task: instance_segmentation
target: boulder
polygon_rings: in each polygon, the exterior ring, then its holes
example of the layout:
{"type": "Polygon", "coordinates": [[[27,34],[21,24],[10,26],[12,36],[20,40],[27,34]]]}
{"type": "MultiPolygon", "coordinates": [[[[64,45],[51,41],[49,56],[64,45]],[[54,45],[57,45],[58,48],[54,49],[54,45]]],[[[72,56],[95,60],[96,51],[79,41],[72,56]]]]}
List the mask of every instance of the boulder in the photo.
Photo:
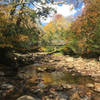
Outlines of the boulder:
{"type": "Polygon", "coordinates": [[[26,95],[25,95],[23,96],[22,96],[16,99],[17,100],[36,100],[34,97],[26,95]]]}
{"type": "Polygon", "coordinates": [[[88,83],[85,85],[89,88],[94,88],[94,84],[90,83],[88,83]]]}
{"type": "Polygon", "coordinates": [[[95,88],[94,89],[96,92],[100,92],[100,83],[95,83],[94,86],[95,84],[95,88]]]}

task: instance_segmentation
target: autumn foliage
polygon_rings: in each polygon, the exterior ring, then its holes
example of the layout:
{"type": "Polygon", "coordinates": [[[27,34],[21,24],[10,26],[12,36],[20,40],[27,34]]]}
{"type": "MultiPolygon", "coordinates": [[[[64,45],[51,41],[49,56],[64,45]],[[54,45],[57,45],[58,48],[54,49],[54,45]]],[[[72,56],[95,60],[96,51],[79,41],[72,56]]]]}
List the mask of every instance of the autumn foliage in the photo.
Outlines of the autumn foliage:
{"type": "Polygon", "coordinates": [[[30,10],[29,8],[20,9],[16,8],[18,9],[14,12],[14,10],[13,5],[0,5],[0,48],[10,48],[20,50],[18,49],[26,50],[24,49],[29,49],[35,46],[36,44],[37,46],[37,43],[39,31],[36,27],[34,18],[35,12],[30,10]],[[11,12],[12,11],[15,13],[11,14],[11,12]]]}
{"type": "Polygon", "coordinates": [[[51,48],[50,52],[51,51],[55,49],[54,48],[58,45],[64,45],[66,40],[66,32],[69,28],[71,24],[69,24],[71,23],[67,21],[65,17],[60,14],[56,14],[53,19],[53,20],[49,22],[46,26],[43,27],[44,31],[44,34],[41,39],[42,43],[42,44],[45,48],[47,45],[48,47],[49,45],[49,50],[51,48]],[[50,47],[50,46],[54,46],[52,47],[50,47]]]}
{"type": "Polygon", "coordinates": [[[90,53],[94,55],[96,54],[100,54],[100,0],[85,0],[85,8],[83,8],[83,12],[82,15],[77,18],[76,21],[73,22],[71,28],[71,29],[68,36],[67,37],[67,42],[66,46],[67,45],[65,49],[66,49],[67,52],[68,48],[72,50],[74,53],[83,55],[84,54],[90,54],[90,53]]]}

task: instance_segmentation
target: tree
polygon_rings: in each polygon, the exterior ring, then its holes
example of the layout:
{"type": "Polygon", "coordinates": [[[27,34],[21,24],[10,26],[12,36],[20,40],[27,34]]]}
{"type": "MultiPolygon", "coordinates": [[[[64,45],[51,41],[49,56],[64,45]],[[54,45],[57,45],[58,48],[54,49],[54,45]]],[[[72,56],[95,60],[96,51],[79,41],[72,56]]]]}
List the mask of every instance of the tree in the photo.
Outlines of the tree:
{"type": "MultiPolygon", "coordinates": [[[[30,50],[32,47],[32,49],[36,46],[37,48],[39,40],[39,36],[40,32],[36,24],[36,18],[42,16],[47,16],[50,10],[49,7],[46,6],[46,7],[42,5],[46,5],[44,4],[46,3],[41,1],[43,0],[13,0],[9,0],[6,2],[7,0],[3,0],[2,4],[1,2],[0,5],[0,39],[0,62],[4,62],[2,63],[8,62],[8,57],[7,55],[11,52],[15,50],[20,51],[18,50],[23,51],[30,50]],[[37,8],[36,10],[32,9],[30,6],[30,5],[37,8]],[[37,5],[40,4],[40,6],[37,5]],[[3,58],[5,59],[2,59],[3,58]]],[[[47,4],[49,2],[47,1],[46,1],[47,4]]],[[[50,0],[49,0],[50,2],[52,1],[50,0]]]]}
{"type": "MultiPolygon", "coordinates": [[[[11,42],[9,43],[11,44],[12,42],[15,46],[14,47],[18,48],[18,47],[22,46],[20,47],[26,48],[26,45],[29,44],[31,45],[32,43],[35,44],[39,43],[38,42],[39,37],[39,33],[40,33],[36,26],[36,18],[40,17],[41,16],[45,16],[45,17],[50,13],[48,12],[52,9],[48,9],[51,7],[49,7],[45,4],[50,2],[53,3],[53,1],[51,0],[43,0],[45,1],[41,0],[3,0],[3,4],[2,2],[1,5],[1,9],[2,9],[1,13],[1,17],[5,16],[6,18],[0,20],[4,23],[5,22],[4,19],[5,20],[9,23],[1,24],[2,29],[3,28],[5,28],[5,30],[1,30],[1,35],[6,36],[7,41],[11,42]],[[21,42],[19,43],[18,44],[19,40],[22,40],[22,36],[23,37],[27,37],[27,40],[23,42],[26,44],[24,46],[21,42]],[[36,7],[36,10],[32,9],[31,8],[32,4],[35,9],[36,7]],[[5,4],[7,1],[7,4],[3,5],[4,2],[5,4]],[[12,38],[12,39],[10,38],[11,36],[12,38]],[[13,41],[16,40],[16,42],[13,41]],[[20,38],[21,38],[21,39],[17,39],[20,38]],[[34,41],[34,43],[33,42],[31,41],[34,41]],[[11,39],[8,39],[9,38],[11,39]]],[[[25,39],[25,38],[23,38],[23,41],[25,39]]],[[[13,46],[13,45],[9,45],[12,46],[13,46]]]]}
{"type": "Polygon", "coordinates": [[[38,42],[38,38],[39,32],[37,28],[36,29],[35,20],[35,12],[32,11],[28,9],[23,9],[22,11],[18,10],[17,11],[15,15],[14,14],[12,19],[12,17],[9,13],[10,10],[11,12],[12,7],[11,9],[11,5],[10,7],[5,5],[2,5],[1,7],[0,16],[1,14],[0,26],[1,28],[0,33],[2,38],[1,41],[1,46],[2,44],[1,48],[3,46],[3,42],[5,44],[4,47],[7,47],[7,45],[10,47],[18,49],[19,47],[21,50],[21,46],[23,48],[28,48],[29,44],[31,47],[32,43],[34,45],[37,40],[38,42]],[[33,42],[34,40],[34,44],[33,42]]]}
{"type": "Polygon", "coordinates": [[[45,34],[43,35],[41,39],[42,43],[42,44],[44,47],[52,45],[50,46],[53,46],[53,48],[56,46],[63,46],[65,44],[66,38],[66,33],[68,30],[71,24],[71,23],[68,22],[66,18],[65,18],[61,15],[60,14],[56,14],[53,20],[45,26],[44,25],[44,30],[45,34]]]}
{"type": "Polygon", "coordinates": [[[50,6],[50,4],[55,3],[54,0],[0,0],[1,1],[0,4],[0,39],[0,53],[1,61],[2,57],[5,58],[8,52],[11,52],[13,50],[24,50],[29,49],[35,45],[38,45],[39,37],[40,32],[39,32],[37,27],[36,26],[36,20],[34,19],[41,17],[47,17],[53,10],[50,6]],[[31,8],[33,5],[34,9],[31,8]]]}
{"type": "Polygon", "coordinates": [[[73,4],[76,9],[82,2],[83,4],[83,0],[0,0],[4,2],[3,3],[13,4],[13,9],[11,11],[12,16],[16,11],[16,8],[20,6],[22,10],[23,9],[24,9],[25,6],[30,7],[34,7],[35,11],[36,9],[36,15],[37,13],[38,17],[42,17],[40,16],[45,17],[46,17],[53,11],[55,10],[50,6],[53,4],[57,4],[55,5],[62,4],[73,4]]]}
{"type": "Polygon", "coordinates": [[[96,54],[100,54],[100,1],[98,0],[85,0],[85,9],[84,7],[82,15],[77,18],[75,22],[74,21],[71,27],[72,30],[68,38],[67,37],[68,42],[67,43],[67,47],[71,48],[72,49],[73,47],[73,51],[76,53],[83,54],[90,54],[90,53],[94,55],[96,54]]]}
{"type": "Polygon", "coordinates": [[[22,10],[20,10],[18,9],[15,14],[11,15],[10,15],[9,11],[10,12],[12,8],[12,5],[0,5],[0,63],[8,64],[10,61],[8,55],[9,54],[13,51],[19,51],[23,52],[30,51],[30,50],[35,48],[35,46],[38,47],[39,33],[40,35],[40,33],[36,25],[35,20],[35,16],[36,16],[35,12],[31,11],[31,9],[27,8],[26,8],[22,10]]]}

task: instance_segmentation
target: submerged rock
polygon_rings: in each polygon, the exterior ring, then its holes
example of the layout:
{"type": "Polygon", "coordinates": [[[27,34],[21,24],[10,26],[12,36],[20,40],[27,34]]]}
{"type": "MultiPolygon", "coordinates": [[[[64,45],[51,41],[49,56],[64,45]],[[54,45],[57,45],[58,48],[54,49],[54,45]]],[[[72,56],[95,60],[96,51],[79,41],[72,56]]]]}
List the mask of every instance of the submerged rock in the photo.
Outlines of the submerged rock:
{"type": "Polygon", "coordinates": [[[33,77],[35,78],[37,74],[36,75],[36,70],[34,70],[34,66],[30,65],[32,66],[27,66],[21,69],[20,68],[17,75],[21,78],[24,79],[29,79],[33,77]]]}
{"type": "Polygon", "coordinates": [[[68,100],[68,94],[63,92],[60,93],[59,92],[56,98],[56,100],[68,100]]]}

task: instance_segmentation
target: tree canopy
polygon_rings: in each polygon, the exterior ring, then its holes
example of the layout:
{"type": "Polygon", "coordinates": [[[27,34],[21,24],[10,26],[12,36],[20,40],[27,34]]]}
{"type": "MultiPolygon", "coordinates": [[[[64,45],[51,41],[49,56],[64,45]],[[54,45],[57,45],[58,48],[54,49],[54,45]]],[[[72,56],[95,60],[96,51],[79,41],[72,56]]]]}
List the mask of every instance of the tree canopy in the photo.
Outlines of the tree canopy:
{"type": "Polygon", "coordinates": [[[96,54],[100,54],[100,1],[98,0],[85,0],[85,9],[84,7],[82,15],[77,18],[73,23],[71,27],[71,31],[67,39],[67,46],[70,48],[76,53],[84,54],[84,53],[88,54],[90,53],[95,55],[96,54]]]}
{"type": "Polygon", "coordinates": [[[64,44],[66,37],[66,33],[69,28],[71,24],[72,23],[70,23],[65,19],[67,18],[63,18],[65,17],[59,14],[56,14],[53,20],[45,26],[44,27],[45,34],[44,34],[43,38],[48,42],[50,42],[49,45],[51,44],[51,45],[55,44],[56,45],[60,44],[62,41],[63,43],[64,44]]]}
{"type": "MultiPolygon", "coordinates": [[[[31,9],[27,8],[22,9],[18,9],[12,16],[11,12],[13,8],[14,11],[13,5],[0,5],[0,10],[1,8],[0,13],[0,39],[1,37],[0,42],[0,47],[3,48],[7,47],[15,49],[21,48],[25,49],[26,47],[26,50],[29,46],[31,47],[35,45],[36,44],[37,46],[38,41],[39,31],[37,27],[36,28],[35,16],[35,14],[36,16],[35,11],[31,11],[31,9]]],[[[24,5],[23,6],[24,8],[24,5]]]]}

